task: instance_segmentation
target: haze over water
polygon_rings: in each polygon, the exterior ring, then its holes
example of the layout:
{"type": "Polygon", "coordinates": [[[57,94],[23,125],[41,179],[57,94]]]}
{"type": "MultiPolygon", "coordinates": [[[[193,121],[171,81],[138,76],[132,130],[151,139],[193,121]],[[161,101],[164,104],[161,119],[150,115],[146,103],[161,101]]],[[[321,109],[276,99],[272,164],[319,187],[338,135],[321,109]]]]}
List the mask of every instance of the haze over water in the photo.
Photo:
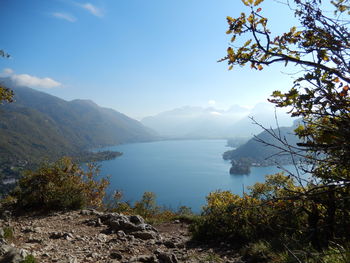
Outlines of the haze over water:
{"type": "Polygon", "coordinates": [[[191,207],[194,212],[200,212],[201,208],[205,203],[205,197],[211,192],[219,189],[224,190],[230,190],[237,194],[242,194],[244,187],[263,181],[266,174],[272,174],[279,170],[275,167],[253,167],[250,175],[229,175],[230,162],[222,160],[222,153],[232,148],[226,146],[226,140],[175,140],[173,141],[160,141],[156,142],[128,144],[111,147],[106,149],[123,152],[123,155],[113,160],[101,162],[101,173],[111,175],[110,191],[119,190],[123,192],[124,200],[133,202],[140,199],[145,191],[150,191],[156,193],[158,205],[163,205],[175,209],[183,205],[191,207]]]}

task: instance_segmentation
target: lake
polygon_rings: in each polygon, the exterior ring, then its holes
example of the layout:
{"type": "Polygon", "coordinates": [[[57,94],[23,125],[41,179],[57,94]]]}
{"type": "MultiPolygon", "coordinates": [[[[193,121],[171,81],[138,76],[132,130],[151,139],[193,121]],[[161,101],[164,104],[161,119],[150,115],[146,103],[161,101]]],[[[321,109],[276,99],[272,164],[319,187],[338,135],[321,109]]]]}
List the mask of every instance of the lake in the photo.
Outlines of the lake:
{"type": "Polygon", "coordinates": [[[176,210],[178,208],[183,205],[191,207],[194,212],[200,212],[201,208],[205,203],[205,198],[209,192],[217,190],[230,190],[234,193],[238,194],[242,194],[244,187],[252,185],[256,182],[263,182],[265,175],[275,173],[279,171],[277,167],[252,167],[250,175],[229,175],[230,162],[222,160],[222,154],[226,151],[232,149],[226,146],[226,140],[175,140],[171,141],[161,141],[145,143],[140,143],[128,144],[105,148],[103,150],[113,150],[123,152],[123,155],[113,160],[100,162],[102,175],[111,175],[111,182],[109,190],[121,190],[125,200],[133,202],[140,199],[145,191],[150,191],[155,193],[157,197],[157,204],[176,210]]]}

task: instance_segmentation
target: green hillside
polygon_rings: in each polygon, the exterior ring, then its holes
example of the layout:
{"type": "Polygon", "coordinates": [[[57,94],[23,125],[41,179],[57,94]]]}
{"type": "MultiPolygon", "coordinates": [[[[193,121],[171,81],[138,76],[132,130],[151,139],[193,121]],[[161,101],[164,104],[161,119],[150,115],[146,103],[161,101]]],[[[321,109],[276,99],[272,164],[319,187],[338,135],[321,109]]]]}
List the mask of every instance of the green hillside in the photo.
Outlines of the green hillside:
{"type": "Polygon", "coordinates": [[[88,100],[75,100],[69,102],[48,94],[24,87],[15,87],[8,78],[1,80],[15,92],[15,103],[0,105],[0,158],[1,170],[7,174],[11,171],[11,166],[27,167],[38,163],[44,160],[53,160],[65,155],[74,156],[80,160],[102,158],[110,158],[114,153],[94,155],[86,151],[95,148],[133,142],[148,141],[156,139],[156,134],[139,122],[111,109],[103,108],[88,100]]]}
{"type": "MultiPolygon", "coordinates": [[[[236,149],[228,151],[223,154],[223,158],[226,160],[231,160],[233,166],[230,171],[240,170],[244,170],[244,173],[249,173],[246,166],[248,165],[265,166],[280,164],[289,164],[293,162],[290,155],[286,153],[282,153],[280,148],[287,149],[284,145],[267,131],[264,131],[258,135],[236,149]],[[239,168],[241,169],[235,169],[235,167],[239,168]],[[278,146],[276,147],[270,145],[272,145],[278,146]]],[[[294,133],[295,126],[291,127],[282,127],[278,129],[270,130],[277,135],[290,145],[295,146],[299,142],[299,138],[294,133]]]]}

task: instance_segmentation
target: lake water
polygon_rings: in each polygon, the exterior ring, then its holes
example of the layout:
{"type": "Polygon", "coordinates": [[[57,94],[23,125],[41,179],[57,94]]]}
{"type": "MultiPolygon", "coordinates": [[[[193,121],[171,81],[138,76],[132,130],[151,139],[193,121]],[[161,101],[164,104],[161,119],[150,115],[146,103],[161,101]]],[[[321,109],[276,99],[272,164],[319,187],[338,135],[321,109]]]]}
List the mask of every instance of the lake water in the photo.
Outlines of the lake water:
{"type": "Polygon", "coordinates": [[[234,193],[238,194],[242,194],[244,187],[263,181],[265,175],[274,173],[280,171],[275,167],[252,167],[250,175],[229,175],[230,162],[222,160],[222,154],[231,148],[226,146],[226,140],[175,140],[173,141],[160,141],[156,142],[128,144],[111,147],[105,149],[123,152],[122,156],[112,160],[101,162],[101,173],[111,175],[110,191],[115,190],[121,190],[125,200],[133,202],[140,199],[145,191],[150,191],[155,193],[157,197],[157,204],[166,206],[175,210],[180,206],[185,205],[191,207],[194,212],[200,212],[201,208],[205,203],[205,198],[208,193],[219,189],[224,190],[230,190],[234,193]]]}

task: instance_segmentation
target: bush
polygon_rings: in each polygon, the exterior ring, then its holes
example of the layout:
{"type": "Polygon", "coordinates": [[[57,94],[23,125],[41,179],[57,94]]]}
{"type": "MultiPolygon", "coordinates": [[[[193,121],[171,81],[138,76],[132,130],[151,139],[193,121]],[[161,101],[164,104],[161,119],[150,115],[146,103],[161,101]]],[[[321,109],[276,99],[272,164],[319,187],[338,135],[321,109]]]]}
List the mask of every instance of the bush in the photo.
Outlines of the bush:
{"type": "Polygon", "coordinates": [[[155,193],[151,192],[144,192],[144,193],[141,200],[136,202],[134,206],[134,212],[146,218],[158,213],[160,209],[159,208],[156,204],[156,197],[155,193]]]}
{"type": "Polygon", "coordinates": [[[12,241],[14,239],[14,235],[13,230],[11,227],[5,227],[3,228],[4,234],[4,238],[5,240],[12,241]]]}
{"type": "Polygon", "coordinates": [[[344,202],[343,206],[333,207],[331,191],[326,187],[316,187],[310,183],[306,186],[296,186],[291,178],[280,174],[267,176],[265,183],[257,183],[250,188],[249,194],[245,194],[241,197],[228,191],[218,191],[210,193],[207,199],[207,203],[203,210],[202,216],[190,226],[194,239],[205,241],[222,241],[229,242],[242,251],[245,256],[254,262],[295,262],[297,256],[304,262],[348,262],[350,255],[346,249],[339,249],[343,247],[349,248],[350,237],[347,230],[350,226],[346,214],[348,210],[343,210],[344,205],[350,205],[344,202]],[[314,199],[304,198],[304,192],[308,193],[312,191],[314,199]],[[321,261],[311,261],[317,257],[321,261]],[[314,251],[311,255],[308,251],[314,251]],[[336,243],[337,247],[331,246],[336,243]],[[334,252],[336,247],[338,253],[334,252]]]}
{"type": "Polygon", "coordinates": [[[80,167],[69,158],[66,157],[52,164],[45,163],[37,171],[27,171],[24,176],[20,179],[17,187],[12,194],[17,200],[16,205],[17,209],[50,211],[55,210],[63,210],[80,209],[84,207],[98,207],[102,205],[102,200],[105,194],[105,190],[109,182],[107,179],[96,180],[99,174],[98,167],[89,163],[86,170],[80,167]]]}
{"type": "Polygon", "coordinates": [[[32,255],[28,255],[25,259],[20,262],[21,263],[37,263],[37,262],[34,256],[32,255]]]}

